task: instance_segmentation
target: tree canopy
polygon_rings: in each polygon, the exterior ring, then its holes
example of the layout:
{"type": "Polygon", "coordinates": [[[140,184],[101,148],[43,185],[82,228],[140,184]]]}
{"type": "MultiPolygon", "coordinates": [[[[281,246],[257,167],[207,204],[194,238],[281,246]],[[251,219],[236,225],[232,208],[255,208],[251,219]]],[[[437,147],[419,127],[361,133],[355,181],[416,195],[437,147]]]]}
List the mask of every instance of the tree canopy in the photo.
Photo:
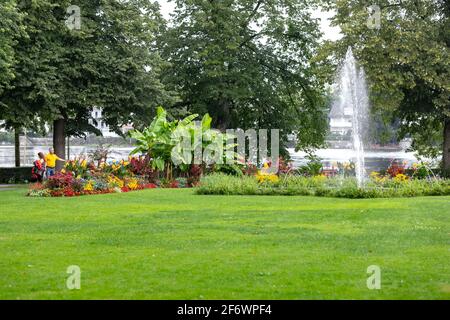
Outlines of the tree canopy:
{"type": "MultiPolygon", "coordinates": [[[[55,151],[64,154],[64,135],[78,135],[91,131],[95,131],[95,127],[89,124],[90,112],[94,106],[102,108],[105,121],[113,128],[118,129],[120,125],[129,122],[134,115],[137,119],[147,113],[152,113],[155,106],[170,100],[170,94],[166,92],[159,80],[159,72],[163,63],[156,52],[152,50],[155,38],[162,22],[157,5],[149,0],[131,0],[127,1],[109,0],[104,1],[80,0],[76,1],[60,0],[46,0],[30,1],[24,0],[16,8],[25,15],[23,23],[27,26],[27,37],[20,38],[13,47],[16,54],[17,63],[14,68],[15,78],[11,83],[12,87],[4,92],[0,97],[7,110],[18,110],[38,115],[40,120],[54,124],[55,151]],[[79,6],[81,20],[79,29],[66,27],[66,23],[72,14],[70,6],[79,6]]],[[[5,112],[6,116],[12,112],[5,112]]]]}
{"type": "Polygon", "coordinates": [[[5,0],[0,3],[0,94],[5,87],[9,85],[9,82],[15,77],[14,72],[15,56],[13,47],[17,38],[23,36],[24,30],[21,21],[22,17],[17,9],[16,2],[12,0],[5,0]]]}
{"type": "Polygon", "coordinates": [[[342,0],[340,1],[324,1],[337,12],[332,21],[342,29],[343,38],[338,42],[324,44],[324,51],[332,52],[335,61],[344,54],[347,47],[351,46],[360,63],[364,66],[369,79],[372,104],[376,112],[382,110],[387,114],[400,119],[400,137],[410,136],[414,139],[413,148],[423,155],[436,156],[438,152],[443,153],[443,166],[450,170],[450,53],[449,49],[450,37],[450,2],[441,0],[417,1],[383,0],[377,2],[380,10],[380,23],[379,28],[367,23],[370,18],[367,1],[357,0],[342,0]]]}
{"type": "Polygon", "coordinates": [[[159,42],[163,58],[171,64],[163,70],[163,82],[179,93],[180,101],[170,107],[172,112],[182,112],[209,113],[215,121],[213,125],[219,129],[234,128],[275,128],[282,129],[282,138],[294,131],[300,132],[299,139],[301,147],[314,147],[322,144],[326,131],[326,116],[324,111],[323,84],[315,74],[318,66],[311,62],[318,46],[318,40],[321,36],[317,21],[311,17],[310,11],[313,1],[285,0],[177,0],[171,24],[159,42]]]}

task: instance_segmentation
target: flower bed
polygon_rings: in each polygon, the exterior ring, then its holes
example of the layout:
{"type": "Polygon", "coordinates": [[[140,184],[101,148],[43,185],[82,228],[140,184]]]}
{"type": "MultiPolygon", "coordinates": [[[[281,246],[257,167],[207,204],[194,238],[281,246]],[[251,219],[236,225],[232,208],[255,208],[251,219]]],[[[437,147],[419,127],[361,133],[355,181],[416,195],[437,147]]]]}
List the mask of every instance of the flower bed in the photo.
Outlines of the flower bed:
{"type": "Polygon", "coordinates": [[[450,180],[436,176],[426,163],[415,164],[410,168],[406,168],[404,163],[394,163],[384,172],[372,172],[362,188],[358,187],[356,179],[351,176],[354,166],[350,165],[341,167],[338,175],[329,176],[325,175],[319,162],[314,159],[312,163],[296,170],[278,170],[277,174],[269,172],[269,167],[266,163],[261,169],[240,177],[221,174],[206,175],[201,181],[200,187],[196,189],[196,194],[237,195],[306,195],[336,197],[353,198],[408,197],[421,196],[450,195],[450,180]]]}
{"type": "Polygon", "coordinates": [[[157,188],[156,184],[143,181],[142,179],[136,177],[124,179],[123,180],[111,175],[111,176],[97,177],[89,179],[84,179],[80,177],[74,177],[71,172],[59,173],[45,181],[44,183],[36,183],[31,185],[27,196],[38,197],[69,197],[89,195],[115,193],[128,192],[138,190],[157,188]]]}
{"type": "Polygon", "coordinates": [[[303,195],[332,197],[355,198],[407,197],[420,196],[450,195],[450,180],[446,179],[386,179],[382,181],[371,180],[366,182],[364,188],[358,188],[357,183],[355,178],[334,177],[327,177],[323,175],[312,176],[310,177],[298,175],[280,175],[277,180],[274,178],[262,180],[259,176],[248,176],[238,177],[221,174],[214,174],[203,177],[200,185],[196,190],[196,194],[211,195],[303,195]]]}
{"type": "Polygon", "coordinates": [[[92,162],[88,162],[86,159],[80,158],[67,162],[63,170],[42,183],[37,183],[30,185],[28,196],[35,197],[70,197],[86,195],[128,192],[133,191],[160,187],[171,188],[185,187],[189,186],[185,178],[179,178],[173,181],[155,180],[154,172],[148,167],[148,161],[143,158],[130,158],[129,161],[123,161],[107,163],[101,163],[97,166],[92,162]]]}

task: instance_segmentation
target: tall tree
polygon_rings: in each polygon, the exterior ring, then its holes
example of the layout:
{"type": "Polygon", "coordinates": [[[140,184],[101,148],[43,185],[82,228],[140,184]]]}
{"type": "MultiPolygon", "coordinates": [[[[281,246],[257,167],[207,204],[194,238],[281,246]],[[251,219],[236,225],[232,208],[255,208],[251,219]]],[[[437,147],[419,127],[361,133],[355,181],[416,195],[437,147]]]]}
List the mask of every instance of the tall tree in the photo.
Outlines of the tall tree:
{"type": "MultiPolygon", "coordinates": [[[[5,0],[0,3],[0,95],[6,88],[10,88],[10,83],[14,76],[15,55],[13,47],[16,43],[17,39],[24,36],[24,27],[22,24],[22,16],[19,12],[16,5],[16,1],[12,0],[5,0]]],[[[0,121],[4,121],[0,125],[3,127],[14,130],[15,144],[15,165],[20,167],[20,148],[19,135],[21,127],[23,123],[20,118],[16,116],[16,112],[9,111],[1,99],[0,101],[0,121]]]]}
{"type": "Polygon", "coordinates": [[[10,0],[5,0],[0,3],[0,94],[14,77],[13,67],[15,63],[13,46],[17,38],[23,35],[23,28],[21,24],[21,17],[16,6],[16,1],[10,0]]]}
{"type": "Polygon", "coordinates": [[[170,27],[160,40],[163,56],[170,64],[163,74],[163,81],[180,94],[180,101],[172,106],[172,112],[182,112],[209,113],[215,121],[214,126],[220,129],[237,127],[244,128],[275,128],[282,129],[282,139],[295,130],[299,132],[299,145],[304,148],[320,146],[326,133],[326,117],[324,112],[323,85],[315,75],[317,66],[310,62],[315,53],[320,33],[317,21],[311,18],[310,6],[315,1],[285,0],[175,0],[176,8],[170,27]]]}
{"type": "Polygon", "coordinates": [[[94,126],[89,124],[90,112],[94,106],[102,108],[106,123],[117,130],[135,116],[147,114],[152,107],[164,102],[169,96],[157,78],[162,62],[157,53],[151,50],[154,43],[154,38],[162,21],[158,12],[158,6],[149,0],[80,0],[76,1],[60,0],[25,0],[20,2],[20,11],[26,13],[24,22],[28,29],[28,38],[21,39],[15,47],[18,63],[15,69],[16,78],[13,82],[14,88],[6,91],[1,98],[13,109],[22,104],[34,115],[39,115],[39,119],[50,122],[53,128],[54,146],[56,154],[65,155],[65,135],[80,135],[87,131],[97,132],[94,126]]]}
{"type": "Polygon", "coordinates": [[[348,46],[352,46],[360,62],[367,72],[371,86],[371,100],[374,108],[390,113],[401,120],[401,136],[409,135],[414,138],[413,147],[422,154],[433,155],[437,144],[442,154],[442,163],[445,170],[450,170],[450,22],[450,2],[442,0],[417,1],[385,0],[377,1],[380,11],[370,11],[368,2],[360,0],[342,0],[340,1],[327,1],[330,8],[337,11],[332,23],[340,26],[344,37],[335,44],[326,43],[325,48],[332,48],[336,57],[342,56],[348,46]],[[440,133],[438,143],[434,140],[436,131],[440,133]]]}

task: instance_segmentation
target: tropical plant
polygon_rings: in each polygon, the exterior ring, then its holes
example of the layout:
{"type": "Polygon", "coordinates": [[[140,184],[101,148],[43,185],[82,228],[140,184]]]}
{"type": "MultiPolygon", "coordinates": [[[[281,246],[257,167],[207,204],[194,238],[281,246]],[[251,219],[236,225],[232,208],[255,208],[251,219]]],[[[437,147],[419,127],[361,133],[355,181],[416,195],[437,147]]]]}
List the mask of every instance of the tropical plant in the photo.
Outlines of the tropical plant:
{"type": "Polygon", "coordinates": [[[149,157],[151,167],[164,172],[166,179],[171,180],[174,167],[178,167],[182,172],[187,172],[194,161],[197,164],[203,163],[206,165],[217,163],[227,163],[231,160],[235,160],[235,154],[233,150],[236,144],[229,144],[228,141],[232,136],[228,134],[224,134],[211,128],[212,118],[206,113],[199,124],[193,121],[199,116],[196,114],[190,115],[181,120],[167,121],[167,113],[162,107],[158,107],[156,116],[150,125],[142,131],[134,130],[130,132],[130,136],[136,140],[136,148],[130,153],[133,155],[139,153],[149,157]],[[199,152],[201,152],[201,159],[198,159],[199,152]]]}
{"type": "Polygon", "coordinates": [[[320,174],[322,170],[323,166],[322,162],[321,162],[320,158],[314,155],[308,155],[307,154],[306,159],[308,159],[308,163],[305,165],[301,166],[298,170],[301,174],[309,176],[315,176],[320,174]]]}

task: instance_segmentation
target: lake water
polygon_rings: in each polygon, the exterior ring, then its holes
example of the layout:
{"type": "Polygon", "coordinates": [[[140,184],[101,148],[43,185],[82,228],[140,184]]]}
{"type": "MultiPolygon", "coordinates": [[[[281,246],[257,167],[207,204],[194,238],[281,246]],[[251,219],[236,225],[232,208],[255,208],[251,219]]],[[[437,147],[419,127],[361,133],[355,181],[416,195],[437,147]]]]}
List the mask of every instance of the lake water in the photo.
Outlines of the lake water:
{"type": "MultiPolygon", "coordinates": [[[[49,146],[33,146],[31,147],[27,147],[25,152],[25,148],[22,147],[20,151],[21,153],[21,165],[32,165],[33,161],[37,159],[37,153],[42,152],[47,153],[49,146]]],[[[0,146],[0,167],[10,167],[14,166],[14,146],[0,146]]],[[[109,158],[111,160],[119,160],[128,158],[129,153],[133,150],[133,147],[114,147],[111,151],[109,158]]],[[[70,146],[70,157],[73,158],[80,155],[85,155],[92,151],[96,150],[96,147],[78,146],[70,146]]]]}
{"type": "MultiPolygon", "coordinates": [[[[365,151],[365,167],[367,172],[376,171],[387,169],[392,161],[403,161],[410,165],[418,160],[412,152],[398,151],[370,151],[365,151]]],[[[325,166],[336,166],[336,162],[347,162],[356,160],[356,153],[351,149],[320,149],[316,151],[316,155],[321,159],[325,166]]],[[[305,159],[306,154],[303,152],[297,152],[293,149],[288,149],[295,167],[305,164],[309,160],[305,159]]]]}
{"type": "MultiPolygon", "coordinates": [[[[366,151],[365,156],[366,168],[368,172],[387,168],[392,160],[396,160],[405,161],[410,164],[414,162],[418,161],[413,153],[401,151],[366,151]]],[[[332,165],[336,162],[347,162],[355,159],[355,155],[352,149],[321,149],[316,151],[316,155],[320,157],[326,166],[332,165]]],[[[21,148],[22,165],[32,165],[33,161],[37,158],[37,153],[41,151],[46,152],[49,146],[34,146],[26,148],[26,155],[24,152],[25,148],[21,148]]],[[[14,166],[14,146],[0,146],[0,167],[10,167],[14,166]]],[[[114,147],[111,152],[109,159],[114,160],[126,159],[133,148],[131,147],[114,147]]],[[[293,149],[288,149],[291,155],[295,168],[307,162],[305,158],[306,154],[302,152],[297,152],[293,149]]],[[[80,155],[84,155],[96,149],[95,147],[77,146],[72,146],[70,149],[71,158],[80,155]]]]}

